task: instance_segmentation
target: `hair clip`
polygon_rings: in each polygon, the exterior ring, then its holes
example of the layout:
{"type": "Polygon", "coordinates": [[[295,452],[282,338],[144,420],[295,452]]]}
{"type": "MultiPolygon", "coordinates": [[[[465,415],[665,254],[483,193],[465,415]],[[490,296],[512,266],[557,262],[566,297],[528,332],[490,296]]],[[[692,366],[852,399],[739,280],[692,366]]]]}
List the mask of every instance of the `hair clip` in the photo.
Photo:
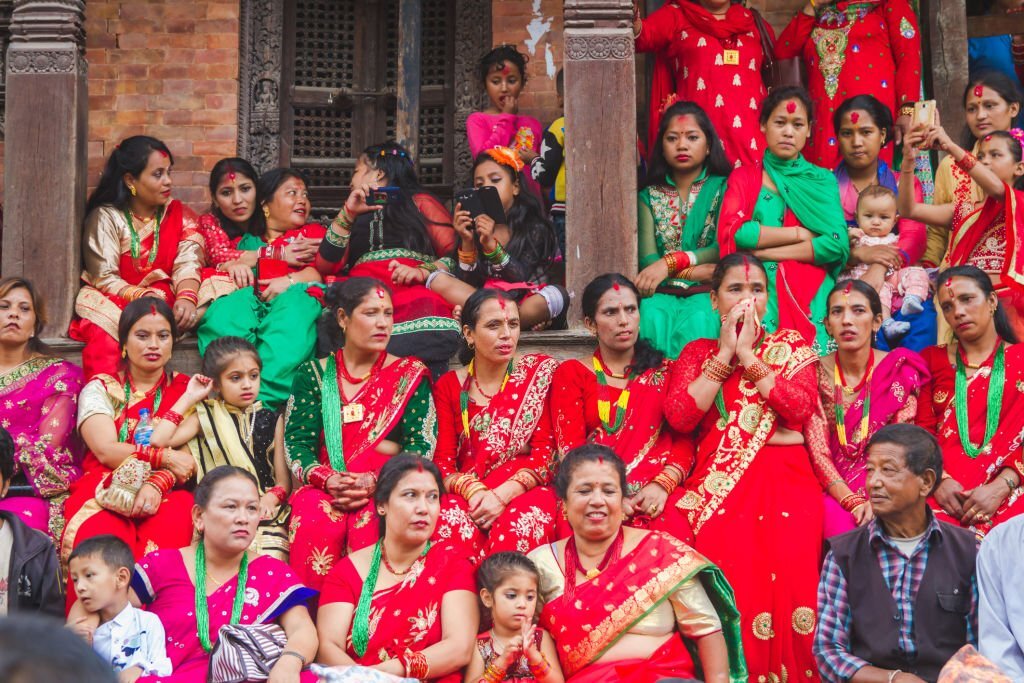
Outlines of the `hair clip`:
{"type": "Polygon", "coordinates": [[[856,125],[860,117],[859,112],[853,112],[851,113],[850,114],[850,122],[856,125]]]}
{"type": "Polygon", "coordinates": [[[511,148],[502,146],[495,146],[485,151],[496,163],[510,167],[518,173],[524,168],[524,164],[517,151],[511,148]]]}
{"type": "Polygon", "coordinates": [[[1009,135],[1013,138],[1024,148],[1024,130],[1015,127],[1008,130],[1009,135]]]}
{"type": "Polygon", "coordinates": [[[789,100],[786,104],[786,109],[789,114],[795,113],[796,109],[796,102],[793,100],[789,100]]]}

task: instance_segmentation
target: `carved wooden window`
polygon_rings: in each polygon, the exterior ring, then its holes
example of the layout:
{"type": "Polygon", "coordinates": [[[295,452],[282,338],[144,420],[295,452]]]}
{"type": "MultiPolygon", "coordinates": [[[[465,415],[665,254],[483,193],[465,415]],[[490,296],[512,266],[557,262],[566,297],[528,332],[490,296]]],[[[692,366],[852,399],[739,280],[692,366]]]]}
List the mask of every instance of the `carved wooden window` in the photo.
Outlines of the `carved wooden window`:
{"type": "MultiPolygon", "coordinates": [[[[311,180],[311,196],[317,212],[339,208],[347,193],[349,178],[361,151],[369,145],[396,138],[399,0],[297,0],[285,3],[281,117],[281,162],[306,172],[311,180]]],[[[454,5],[446,0],[420,0],[421,26],[420,91],[418,157],[420,179],[427,188],[442,196],[451,196],[454,179],[453,157],[454,125],[454,5]]]]}

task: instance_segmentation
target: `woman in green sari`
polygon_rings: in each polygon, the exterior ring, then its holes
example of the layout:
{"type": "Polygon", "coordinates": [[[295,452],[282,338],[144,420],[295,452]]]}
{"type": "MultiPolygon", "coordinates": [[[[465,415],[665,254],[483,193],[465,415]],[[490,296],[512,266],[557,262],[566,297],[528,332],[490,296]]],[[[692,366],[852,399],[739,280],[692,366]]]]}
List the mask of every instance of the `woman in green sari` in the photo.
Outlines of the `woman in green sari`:
{"type": "Polygon", "coordinates": [[[812,108],[807,91],[798,86],[775,89],[764,101],[760,118],[767,145],[762,164],[739,167],[730,176],[722,204],[718,235],[721,257],[739,250],[748,250],[764,263],[768,275],[769,300],[762,324],[767,332],[788,329],[796,330],[820,355],[827,351],[829,337],[824,327],[828,294],[850,255],[848,235],[836,179],[832,173],[805,160],[801,154],[811,132],[812,108]]]}
{"type": "Polygon", "coordinates": [[[289,395],[294,371],[313,356],[316,344],[316,322],[322,310],[319,299],[306,293],[310,283],[321,283],[320,273],[313,266],[291,266],[285,259],[285,247],[300,237],[315,240],[323,239],[325,228],[321,225],[307,222],[311,209],[304,177],[294,169],[278,168],[263,174],[257,182],[257,200],[265,220],[263,235],[246,233],[237,241],[236,250],[260,252],[253,275],[253,286],[245,286],[212,302],[197,331],[200,354],[215,339],[226,336],[242,337],[255,345],[264,364],[259,398],[265,407],[275,410],[283,406],[289,395]]]}
{"type": "Polygon", "coordinates": [[[718,316],[711,306],[708,284],[719,255],[716,232],[719,210],[730,168],[721,142],[706,112],[694,102],[674,102],[663,112],[646,182],[638,197],[638,250],[640,271],[634,281],[642,295],[640,335],[673,360],[687,343],[698,338],[717,338],[720,324],[718,316]]]}

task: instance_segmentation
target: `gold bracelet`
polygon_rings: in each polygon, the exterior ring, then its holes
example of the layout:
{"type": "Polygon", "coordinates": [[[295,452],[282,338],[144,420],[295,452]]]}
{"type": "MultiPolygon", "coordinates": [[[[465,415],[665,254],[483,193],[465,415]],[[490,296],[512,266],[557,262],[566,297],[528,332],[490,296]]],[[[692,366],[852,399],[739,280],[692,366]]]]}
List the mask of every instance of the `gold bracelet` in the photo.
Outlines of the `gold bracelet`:
{"type": "Polygon", "coordinates": [[[678,269],[675,256],[675,253],[670,251],[665,254],[663,258],[668,268],[668,276],[672,277],[676,274],[678,269]]]}
{"type": "Polygon", "coordinates": [[[756,384],[758,382],[768,377],[772,372],[769,366],[768,366],[759,359],[757,359],[746,368],[743,374],[744,379],[746,379],[756,384]]]}

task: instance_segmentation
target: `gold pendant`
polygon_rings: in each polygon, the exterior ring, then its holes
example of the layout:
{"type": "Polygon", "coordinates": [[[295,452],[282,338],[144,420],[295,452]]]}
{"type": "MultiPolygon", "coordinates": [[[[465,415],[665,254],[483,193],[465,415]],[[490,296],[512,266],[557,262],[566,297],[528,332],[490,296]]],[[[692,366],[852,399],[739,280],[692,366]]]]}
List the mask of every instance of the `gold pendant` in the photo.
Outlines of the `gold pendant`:
{"type": "Polygon", "coordinates": [[[586,572],[586,576],[588,580],[592,580],[599,576],[600,572],[597,568],[592,568],[586,572]]]}
{"type": "Polygon", "coordinates": [[[361,404],[355,403],[347,404],[342,407],[342,415],[343,423],[347,424],[355,422],[362,422],[364,419],[364,408],[361,404]]]}
{"type": "Polygon", "coordinates": [[[738,50],[728,49],[724,51],[723,56],[723,60],[725,65],[738,65],[740,57],[738,50]]]}

